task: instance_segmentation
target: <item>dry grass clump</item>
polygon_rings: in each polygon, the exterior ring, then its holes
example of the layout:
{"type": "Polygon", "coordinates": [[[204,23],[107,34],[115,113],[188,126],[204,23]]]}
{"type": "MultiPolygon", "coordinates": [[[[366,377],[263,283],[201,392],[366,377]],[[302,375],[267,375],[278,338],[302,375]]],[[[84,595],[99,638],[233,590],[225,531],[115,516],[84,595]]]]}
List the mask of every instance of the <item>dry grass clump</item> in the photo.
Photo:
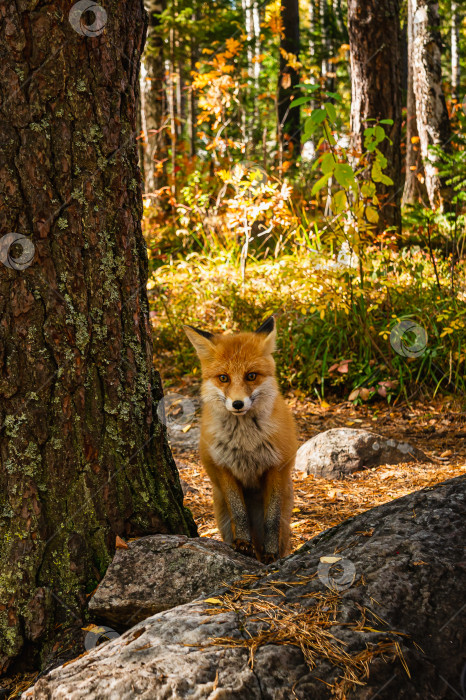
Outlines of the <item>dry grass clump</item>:
{"type": "Polygon", "coordinates": [[[298,603],[288,603],[284,601],[285,594],[282,588],[301,586],[313,579],[315,575],[295,581],[268,581],[265,585],[249,590],[244,587],[249,582],[259,577],[249,576],[237,584],[229,587],[230,592],[216,598],[210,598],[205,601],[216,605],[207,611],[213,615],[234,611],[240,622],[243,638],[239,639],[224,637],[211,638],[211,645],[226,647],[241,647],[249,650],[249,665],[253,668],[255,654],[260,647],[267,644],[296,646],[300,649],[310,670],[316,668],[319,658],[327,661],[340,672],[332,684],[320,678],[315,678],[330,687],[334,696],[343,700],[355,685],[363,686],[369,675],[369,668],[374,659],[379,657],[393,662],[398,657],[409,677],[409,672],[399,643],[394,636],[407,636],[388,629],[376,629],[367,618],[371,618],[379,626],[386,626],[385,622],[369,609],[358,606],[361,614],[359,620],[353,623],[340,623],[338,619],[341,596],[335,591],[318,591],[302,596],[307,599],[312,598],[312,606],[304,607],[298,603]],[[378,633],[384,635],[384,639],[374,643],[365,643],[365,648],[355,653],[350,653],[345,649],[346,643],[332,633],[331,628],[339,624],[361,633],[378,633]]]}

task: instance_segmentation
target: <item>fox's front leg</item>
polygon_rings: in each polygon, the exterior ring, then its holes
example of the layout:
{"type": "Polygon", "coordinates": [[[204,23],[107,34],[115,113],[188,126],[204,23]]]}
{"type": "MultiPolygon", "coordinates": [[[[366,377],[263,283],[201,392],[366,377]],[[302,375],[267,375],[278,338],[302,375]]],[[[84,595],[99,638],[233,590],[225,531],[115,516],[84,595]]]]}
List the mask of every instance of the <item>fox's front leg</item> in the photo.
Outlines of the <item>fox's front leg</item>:
{"type": "Polygon", "coordinates": [[[260,558],[263,563],[269,563],[288,553],[290,536],[290,525],[293,497],[293,488],[290,474],[288,469],[271,469],[265,474],[264,495],[264,543],[260,558]]]}
{"type": "Polygon", "coordinates": [[[230,519],[231,534],[232,540],[231,545],[238,551],[249,556],[255,556],[252,541],[249,521],[242,488],[235,478],[227,469],[223,469],[218,478],[219,485],[230,519]]]}

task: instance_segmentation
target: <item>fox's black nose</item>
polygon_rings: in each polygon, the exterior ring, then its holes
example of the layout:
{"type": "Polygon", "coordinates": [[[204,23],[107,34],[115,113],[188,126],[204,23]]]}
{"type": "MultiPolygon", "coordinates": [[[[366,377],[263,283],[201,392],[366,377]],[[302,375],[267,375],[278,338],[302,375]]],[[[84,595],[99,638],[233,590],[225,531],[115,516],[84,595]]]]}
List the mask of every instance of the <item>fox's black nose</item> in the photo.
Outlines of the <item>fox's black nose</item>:
{"type": "Polygon", "coordinates": [[[233,402],[232,405],[235,410],[241,410],[244,406],[244,402],[239,400],[237,400],[233,402]]]}

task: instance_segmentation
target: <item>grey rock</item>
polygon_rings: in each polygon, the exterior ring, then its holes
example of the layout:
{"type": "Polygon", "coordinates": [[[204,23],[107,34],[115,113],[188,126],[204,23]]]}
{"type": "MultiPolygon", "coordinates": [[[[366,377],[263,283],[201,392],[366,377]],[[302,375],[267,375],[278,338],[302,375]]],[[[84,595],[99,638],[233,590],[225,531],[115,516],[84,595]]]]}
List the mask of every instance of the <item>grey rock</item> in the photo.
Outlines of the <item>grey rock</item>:
{"type": "Polygon", "coordinates": [[[297,452],[296,463],[296,469],[318,477],[335,478],[350,474],[356,471],[386,464],[391,465],[415,460],[425,462],[431,461],[421,450],[406,443],[384,437],[363,429],[338,428],[328,430],[315,436],[302,445],[297,452]]]}
{"type": "Polygon", "coordinates": [[[172,427],[168,430],[168,440],[171,447],[175,447],[179,449],[190,450],[197,450],[199,444],[200,434],[200,427],[194,426],[186,433],[179,429],[172,427]]]}
{"type": "Polygon", "coordinates": [[[183,495],[188,495],[186,494],[192,493],[194,494],[199,493],[199,489],[193,487],[187,482],[181,479],[180,480],[180,484],[182,489],[183,495]]]}
{"type": "Polygon", "coordinates": [[[154,614],[194,600],[223,584],[239,578],[245,573],[254,573],[264,568],[260,563],[237,552],[226,544],[209,538],[191,538],[181,535],[155,535],[128,542],[128,549],[117,549],[114,558],[88,607],[95,617],[126,628],[154,614]]]}
{"type": "MultiPolygon", "coordinates": [[[[282,591],[275,601],[300,613],[313,609],[317,595],[327,591],[328,572],[322,572],[321,558],[339,553],[341,567],[348,572],[354,566],[354,578],[340,577],[339,610],[329,632],[346,643],[346,651],[353,656],[378,642],[397,640],[410,673],[389,653],[370,664],[365,685],[356,686],[345,697],[363,700],[449,700],[460,696],[461,674],[464,665],[466,565],[464,546],[466,538],[466,475],[373,508],[317,536],[290,557],[268,567],[244,586],[261,596],[273,587],[282,591]],[[358,630],[348,624],[360,620],[363,609],[374,611],[376,618],[366,611],[366,628],[358,630]]],[[[343,671],[322,658],[316,649],[315,668],[309,669],[297,645],[267,643],[257,649],[253,667],[248,663],[249,651],[243,647],[212,646],[214,636],[244,641],[271,623],[266,616],[261,622],[256,615],[248,616],[245,610],[210,614],[213,604],[197,601],[152,616],[120,636],[61,668],[54,669],[23,694],[23,700],[108,700],[156,699],[236,700],[325,700],[334,696],[328,684],[343,676],[343,671]]]]}

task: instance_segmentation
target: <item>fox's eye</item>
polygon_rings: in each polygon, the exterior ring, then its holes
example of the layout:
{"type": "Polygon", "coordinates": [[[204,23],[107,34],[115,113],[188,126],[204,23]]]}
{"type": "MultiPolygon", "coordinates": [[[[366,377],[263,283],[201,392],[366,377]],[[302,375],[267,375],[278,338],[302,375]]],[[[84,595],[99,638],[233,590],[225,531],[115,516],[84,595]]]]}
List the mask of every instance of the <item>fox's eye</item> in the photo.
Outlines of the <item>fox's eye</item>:
{"type": "Polygon", "coordinates": [[[223,374],[219,376],[219,378],[220,382],[225,383],[226,383],[230,380],[229,379],[228,375],[224,374],[223,374]]]}
{"type": "Polygon", "coordinates": [[[246,379],[249,381],[253,381],[256,379],[257,375],[257,373],[253,372],[251,372],[247,374],[246,379]]]}

